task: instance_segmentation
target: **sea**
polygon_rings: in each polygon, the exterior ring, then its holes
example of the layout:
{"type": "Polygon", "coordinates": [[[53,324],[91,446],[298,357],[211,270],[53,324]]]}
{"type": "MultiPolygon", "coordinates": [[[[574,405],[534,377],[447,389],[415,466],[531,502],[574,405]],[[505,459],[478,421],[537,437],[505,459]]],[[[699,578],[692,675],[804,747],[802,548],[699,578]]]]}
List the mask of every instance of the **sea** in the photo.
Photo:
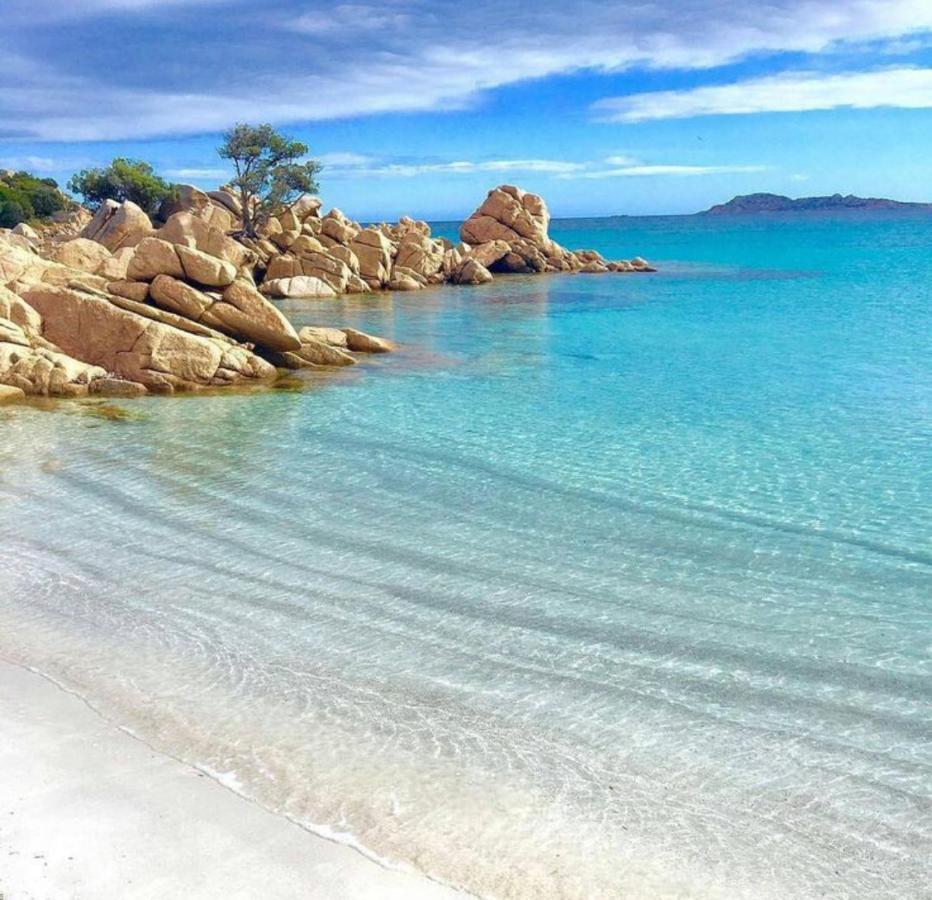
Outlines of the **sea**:
{"type": "Polygon", "coordinates": [[[391,866],[417,871],[480,897],[765,900],[922,900],[932,893],[932,216],[883,213],[556,220],[551,234],[564,245],[653,261],[657,274],[502,276],[489,285],[283,303],[294,323],[349,325],[389,337],[400,349],[339,372],[294,375],[272,389],[0,408],[0,656],[45,673],[126,730],[277,813],[391,866]]]}

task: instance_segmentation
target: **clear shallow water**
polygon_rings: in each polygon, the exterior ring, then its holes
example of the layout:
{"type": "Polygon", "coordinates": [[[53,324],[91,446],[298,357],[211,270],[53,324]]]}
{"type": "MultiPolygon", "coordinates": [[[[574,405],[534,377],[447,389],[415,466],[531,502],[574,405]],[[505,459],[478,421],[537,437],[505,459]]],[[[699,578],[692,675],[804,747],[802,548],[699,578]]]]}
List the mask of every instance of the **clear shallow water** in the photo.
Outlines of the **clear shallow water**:
{"type": "Polygon", "coordinates": [[[364,301],[294,304],[287,310],[299,323],[339,320],[396,337],[406,350],[303,390],[121,403],[135,418],[110,422],[67,404],[54,415],[29,409],[0,410],[0,653],[52,674],[129,728],[298,821],[481,894],[501,897],[752,898],[930,898],[928,860],[932,851],[932,442],[932,221],[883,217],[791,220],[639,219],[558,223],[554,235],[565,244],[661,261],[658,276],[511,278],[480,289],[452,288],[364,301]]]}

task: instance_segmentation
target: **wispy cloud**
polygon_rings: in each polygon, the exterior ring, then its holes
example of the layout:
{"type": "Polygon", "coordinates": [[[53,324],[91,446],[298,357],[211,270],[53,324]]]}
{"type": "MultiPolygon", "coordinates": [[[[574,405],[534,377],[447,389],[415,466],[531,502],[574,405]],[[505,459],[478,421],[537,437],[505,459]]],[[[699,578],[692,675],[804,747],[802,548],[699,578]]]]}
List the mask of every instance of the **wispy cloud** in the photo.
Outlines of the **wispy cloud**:
{"type": "Polygon", "coordinates": [[[725,174],[758,173],[768,171],[770,167],[762,165],[727,165],[709,166],[687,165],[628,165],[619,167],[579,172],[564,177],[590,179],[605,179],[621,177],[671,176],[684,177],[725,174]]]}
{"type": "Polygon", "coordinates": [[[602,121],[627,122],[715,115],[822,110],[844,107],[865,109],[879,107],[932,108],[932,69],[901,67],[868,72],[853,72],[838,74],[795,72],[764,77],[723,85],[693,88],[688,90],[652,92],[600,100],[592,107],[596,115],[602,121]]]}
{"type": "Polygon", "coordinates": [[[580,171],[586,168],[588,164],[567,161],[540,159],[523,159],[501,160],[471,161],[459,160],[444,162],[404,163],[387,163],[379,164],[371,159],[368,164],[339,167],[336,173],[358,177],[367,176],[410,177],[432,174],[466,175],[480,173],[532,172],[551,174],[565,174],[580,171]]]}
{"type": "Polygon", "coordinates": [[[377,159],[371,156],[353,152],[331,152],[318,155],[317,160],[327,167],[332,167],[336,168],[366,166],[377,162],[377,159]]]}
{"type": "Polygon", "coordinates": [[[216,167],[191,167],[187,168],[181,168],[169,169],[164,172],[165,177],[180,180],[192,180],[196,181],[219,180],[223,180],[229,178],[231,173],[227,169],[216,167]]]}
{"type": "MultiPolygon", "coordinates": [[[[751,173],[767,171],[768,167],[761,165],[725,165],[709,166],[674,164],[645,164],[634,157],[613,155],[601,160],[579,161],[544,159],[502,159],[482,161],[412,162],[401,163],[383,162],[365,157],[365,163],[349,163],[324,170],[327,175],[345,179],[374,177],[407,178],[429,175],[468,175],[480,173],[534,173],[551,175],[561,179],[606,179],[620,177],[673,176],[681,177],[733,173],[751,173]]],[[[355,154],[330,154],[330,156],[353,158],[355,154]]]]}

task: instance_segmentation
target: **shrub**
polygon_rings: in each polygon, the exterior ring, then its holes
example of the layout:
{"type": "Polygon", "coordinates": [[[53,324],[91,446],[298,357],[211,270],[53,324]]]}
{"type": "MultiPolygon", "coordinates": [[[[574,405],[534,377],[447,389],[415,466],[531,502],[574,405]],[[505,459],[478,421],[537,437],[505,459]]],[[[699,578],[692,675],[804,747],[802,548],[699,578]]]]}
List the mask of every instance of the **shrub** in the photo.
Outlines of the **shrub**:
{"type": "Polygon", "coordinates": [[[86,203],[95,207],[109,199],[121,202],[128,200],[134,202],[150,215],[156,214],[161,203],[173,195],[174,186],[156,175],[152,166],[147,162],[116,157],[107,168],[84,170],[75,174],[68,183],[69,190],[81,196],[86,203]]]}
{"type": "Polygon", "coordinates": [[[38,218],[47,218],[57,212],[68,208],[72,203],[58,188],[57,183],[52,179],[41,179],[25,171],[0,173],[0,227],[10,228],[20,223],[38,218]]]}

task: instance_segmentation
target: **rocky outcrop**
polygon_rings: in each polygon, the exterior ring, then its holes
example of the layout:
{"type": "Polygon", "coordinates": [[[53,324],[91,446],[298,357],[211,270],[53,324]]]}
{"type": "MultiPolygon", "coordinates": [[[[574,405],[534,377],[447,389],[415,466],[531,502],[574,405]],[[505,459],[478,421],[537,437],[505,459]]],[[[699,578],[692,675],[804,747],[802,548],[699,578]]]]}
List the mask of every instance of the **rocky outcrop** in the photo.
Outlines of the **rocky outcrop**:
{"type": "Polygon", "coordinates": [[[460,237],[468,248],[464,255],[473,258],[492,273],[537,273],[560,272],[595,274],[634,271],[654,271],[641,260],[639,265],[623,261],[609,262],[596,251],[569,251],[549,237],[550,213],[542,198],[510,185],[503,185],[491,190],[480,206],[463,224],[460,230],[460,237]]]}
{"type": "Polygon", "coordinates": [[[145,385],[150,391],[166,392],[273,379],[276,375],[273,367],[244,347],[212,336],[193,334],[118,306],[103,295],[77,289],[36,285],[26,290],[21,298],[43,316],[43,336],[69,354],[128,380],[145,385]]]}
{"type": "Polygon", "coordinates": [[[149,294],[153,301],[163,308],[247,342],[275,351],[286,351],[300,349],[300,341],[291,323],[249,283],[238,281],[232,283],[219,295],[201,291],[184,282],[163,274],[156,277],[150,286],[149,294]]]}
{"type": "Polygon", "coordinates": [[[609,261],[593,250],[567,251],[549,236],[550,214],[542,198],[505,184],[492,190],[461,228],[459,244],[432,235],[429,224],[403,216],[398,222],[363,226],[335,208],[322,214],[318,198],[305,196],[263,223],[256,239],[238,234],[242,211],[238,197],[228,187],[209,192],[183,185],[161,211],[162,224],[156,229],[142,210],[130,203],[104,203],[89,222],[86,213],[42,232],[24,227],[0,234],[0,317],[0,382],[10,393],[74,395],[99,392],[173,391],[274,379],[276,366],[291,369],[353,365],[356,353],[383,353],[393,349],[391,342],[349,328],[307,327],[298,332],[270,299],[331,298],[341,294],[386,290],[416,292],[440,283],[481,285],[504,273],[574,273],[653,272],[644,259],[609,261]],[[74,237],[76,223],[84,227],[80,237],[74,237]]]}
{"type": "Polygon", "coordinates": [[[111,200],[106,200],[99,207],[91,220],[82,231],[80,237],[97,242],[112,252],[122,248],[134,246],[143,238],[153,231],[152,222],[144,211],[137,205],[128,200],[121,203],[111,200]]]}

